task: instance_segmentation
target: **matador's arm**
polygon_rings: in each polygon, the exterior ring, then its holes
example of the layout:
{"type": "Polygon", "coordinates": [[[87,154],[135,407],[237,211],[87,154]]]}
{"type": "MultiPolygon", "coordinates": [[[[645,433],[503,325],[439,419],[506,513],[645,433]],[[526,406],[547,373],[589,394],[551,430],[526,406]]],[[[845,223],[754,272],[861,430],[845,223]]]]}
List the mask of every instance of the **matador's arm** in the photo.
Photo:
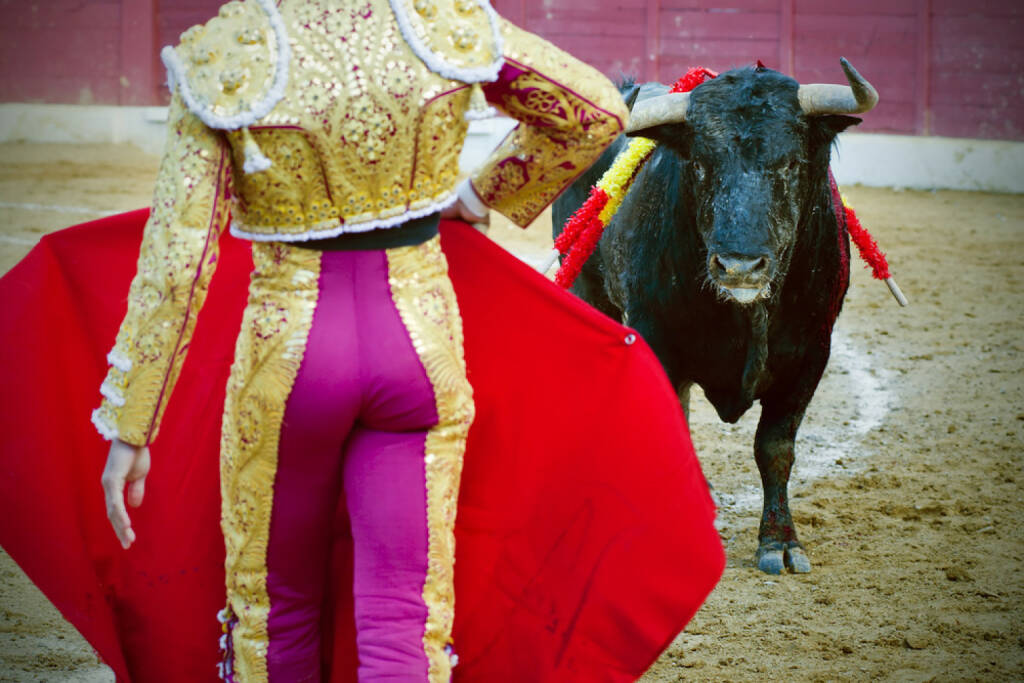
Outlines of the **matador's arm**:
{"type": "Polygon", "coordinates": [[[93,414],[93,423],[106,439],[116,438],[137,446],[148,445],[156,435],[159,422],[181,368],[217,260],[219,236],[227,223],[231,152],[222,135],[206,126],[185,107],[176,93],[169,109],[168,138],[140,251],[137,272],[130,286],[127,313],[119,330],[114,347],[108,355],[109,371],[100,389],[103,401],[93,414]]]}
{"type": "Polygon", "coordinates": [[[588,168],[622,131],[628,117],[628,111],[619,92],[603,74],[547,42],[500,19],[505,61],[496,82],[482,84],[488,102],[507,115],[518,120],[519,124],[471,177],[471,186],[483,204],[498,211],[522,227],[529,224],[579,175],[588,168]]]}

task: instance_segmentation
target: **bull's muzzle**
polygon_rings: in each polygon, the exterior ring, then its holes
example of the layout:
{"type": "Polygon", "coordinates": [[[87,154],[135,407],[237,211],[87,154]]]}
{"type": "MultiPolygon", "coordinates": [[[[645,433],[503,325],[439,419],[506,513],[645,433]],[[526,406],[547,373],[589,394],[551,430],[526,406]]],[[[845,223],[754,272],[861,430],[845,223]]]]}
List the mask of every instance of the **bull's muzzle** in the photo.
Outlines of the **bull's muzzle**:
{"type": "Polygon", "coordinates": [[[758,255],[752,256],[736,254],[713,253],[708,256],[708,270],[709,278],[723,298],[742,304],[747,304],[770,296],[770,277],[772,261],[768,255],[758,255]]]}

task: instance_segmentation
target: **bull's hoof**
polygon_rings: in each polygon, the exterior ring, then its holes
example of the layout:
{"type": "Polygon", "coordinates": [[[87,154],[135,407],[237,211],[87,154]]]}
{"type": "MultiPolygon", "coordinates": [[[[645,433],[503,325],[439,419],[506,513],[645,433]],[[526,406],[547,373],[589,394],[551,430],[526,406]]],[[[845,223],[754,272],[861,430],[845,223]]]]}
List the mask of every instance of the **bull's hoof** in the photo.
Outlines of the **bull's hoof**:
{"type": "Polygon", "coordinates": [[[765,543],[759,547],[756,557],[759,570],[765,573],[777,575],[782,573],[786,569],[793,573],[809,573],[811,569],[811,564],[803,549],[795,541],[785,544],[778,542],[765,543]]]}
{"type": "Polygon", "coordinates": [[[781,574],[785,567],[784,560],[784,551],[781,543],[775,542],[761,545],[758,549],[756,557],[759,570],[765,573],[772,574],[781,574]]]}
{"type": "Polygon", "coordinates": [[[790,546],[785,552],[784,558],[787,568],[793,573],[809,573],[811,570],[811,564],[807,556],[802,547],[798,546],[790,546]]]}

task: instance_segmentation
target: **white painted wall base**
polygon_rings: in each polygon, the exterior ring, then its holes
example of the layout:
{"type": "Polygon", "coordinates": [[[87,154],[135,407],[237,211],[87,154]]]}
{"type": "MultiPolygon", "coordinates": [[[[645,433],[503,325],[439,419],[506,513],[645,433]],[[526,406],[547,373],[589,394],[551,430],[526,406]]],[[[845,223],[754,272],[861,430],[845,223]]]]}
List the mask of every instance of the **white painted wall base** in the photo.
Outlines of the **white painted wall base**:
{"type": "Polygon", "coordinates": [[[840,134],[838,149],[832,153],[832,167],[838,183],[914,189],[950,189],[1013,193],[1024,193],[1024,143],[1016,142],[953,138],[852,133],[840,134]]]}
{"type": "MultiPolygon", "coordinates": [[[[1024,142],[1016,142],[856,133],[843,133],[833,158],[833,169],[839,183],[881,187],[973,190],[1024,194],[1024,142]]],[[[137,107],[13,104],[0,104],[0,142],[20,141],[58,143],[131,143],[153,156],[161,153],[165,137],[166,107],[137,107]]],[[[513,126],[510,119],[499,118],[473,122],[459,164],[467,172],[480,164],[513,126]]]]}
{"type": "Polygon", "coordinates": [[[132,143],[148,154],[161,155],[165,141],[167,113],[167,107],[136,107],[0,103],[0,142],[25,142],[81,144],[132,143]]]}

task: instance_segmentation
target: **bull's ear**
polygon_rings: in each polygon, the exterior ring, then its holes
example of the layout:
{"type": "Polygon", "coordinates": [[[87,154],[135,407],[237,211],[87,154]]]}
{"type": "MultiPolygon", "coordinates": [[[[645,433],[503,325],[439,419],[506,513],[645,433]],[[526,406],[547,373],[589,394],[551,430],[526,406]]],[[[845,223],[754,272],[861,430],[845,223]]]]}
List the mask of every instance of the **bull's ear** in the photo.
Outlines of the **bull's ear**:
{"type": "Polygon", "coordinates": [[[824,115],[822,116],[814,116],[808,117],[812,127],[816,132],[820,141],[830,145],[835,136],[852,126],[860,124],[863,120],[857,117],[842,115],[824,115]]]}
{"type": "Polygon", "coordinates": [[[628,109],[632,110],[640,91],[641,86],[637,83],[625,83],[621,88],[621,94],[628,109]]]}
{"type": "Polygon", "coordinates": [[[689,156],[693,133],[691,128],[686,122],[662,124],[629,132],[625,135],[632,137],[644,137],[654,140],[659,144],[668,147],[683,157],[688,158],[689,156]]]}

